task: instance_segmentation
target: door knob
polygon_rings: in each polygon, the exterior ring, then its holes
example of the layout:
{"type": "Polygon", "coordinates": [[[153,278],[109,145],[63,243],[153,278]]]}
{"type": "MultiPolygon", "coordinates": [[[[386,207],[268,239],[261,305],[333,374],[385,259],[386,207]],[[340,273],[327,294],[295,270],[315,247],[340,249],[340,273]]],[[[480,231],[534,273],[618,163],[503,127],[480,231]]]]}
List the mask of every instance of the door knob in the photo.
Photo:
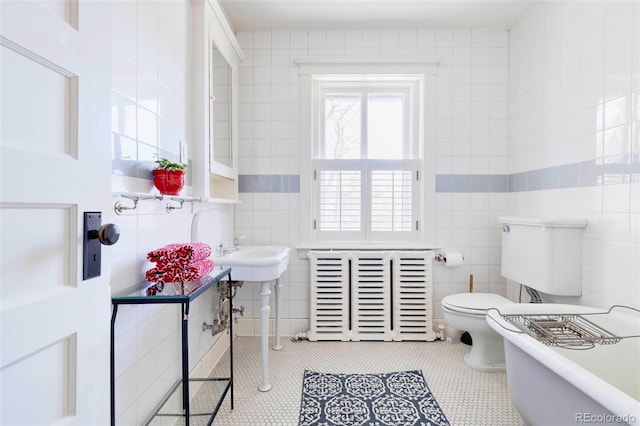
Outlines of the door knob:
{"type": "Polygon", "coordinates": [[[120,231],[117,225],[111,223],[101,225],[101,212],[84,212],[83,258],[83,279],[85,280],[99,276],[101,273],[101,245],[105,245],[109,246],[115,244],[119,239],[120,235],[120,231]]]}
{"type": "Polygon", "coordinates": [[[119,228],[114,224],[106,224],[99,227],[101,228],[90,230],[88,232],[88,239],[91,240],[97,239],[101,244],[106,245],[112,245],[116,243],[119,239],[120,233],[119,228]]]}
{"type": "Polygon", "coordinates": [[[101,226],[97,232],[97,237],[100,243],[107,246],[115,244],[119,239],[120,235],[120,231],[117,225],[109,223],[101,226]]]}

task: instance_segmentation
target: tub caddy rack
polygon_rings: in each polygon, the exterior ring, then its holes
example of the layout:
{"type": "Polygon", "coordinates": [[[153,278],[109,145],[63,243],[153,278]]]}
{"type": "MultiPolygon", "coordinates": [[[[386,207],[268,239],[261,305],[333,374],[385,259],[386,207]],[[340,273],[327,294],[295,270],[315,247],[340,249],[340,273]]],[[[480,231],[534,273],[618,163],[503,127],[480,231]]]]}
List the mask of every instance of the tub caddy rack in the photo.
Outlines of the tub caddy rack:
{"type": "Polygon", "coordinates": [[[546,345],[560,347],[583,348],[587,349],[595,347],[595,343],[604,345],[617,343],[622,339],[579,315],[572,315],[552,314],[550,315],[503,315],[503,318],[523,331],[546,345]]]}
{"type": "Polygon", "coordinates": [[[626,308],[636,310],[626,306],[614,305],[607,312],[582,314],[533,314],[501,315],[505,320],[523,332],[528,334],[537,340],[547,345],[571,349],[590,349],[598,345],[609,345],[619,343],[623,338],[640,337],[636,335],[622,336],[614,334],[586,317],[597,317],[609,314],[613,308],[626,308]]]}

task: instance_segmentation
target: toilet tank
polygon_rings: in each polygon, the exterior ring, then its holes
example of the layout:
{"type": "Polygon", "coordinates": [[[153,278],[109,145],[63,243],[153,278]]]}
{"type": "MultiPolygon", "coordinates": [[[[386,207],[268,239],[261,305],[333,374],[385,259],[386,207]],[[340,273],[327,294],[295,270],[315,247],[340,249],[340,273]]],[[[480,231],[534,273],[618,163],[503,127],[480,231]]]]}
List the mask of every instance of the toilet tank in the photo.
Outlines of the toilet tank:
{"type": "Polygon", "coordinates": [[[508,217],[499,217],[498,221],[502,226],[502,258],[501,273],[504,277],[547,294],[566,296],[581,296],[582,248],[582,235],[588,221],[584,219],[563,219],[508,217]]]}

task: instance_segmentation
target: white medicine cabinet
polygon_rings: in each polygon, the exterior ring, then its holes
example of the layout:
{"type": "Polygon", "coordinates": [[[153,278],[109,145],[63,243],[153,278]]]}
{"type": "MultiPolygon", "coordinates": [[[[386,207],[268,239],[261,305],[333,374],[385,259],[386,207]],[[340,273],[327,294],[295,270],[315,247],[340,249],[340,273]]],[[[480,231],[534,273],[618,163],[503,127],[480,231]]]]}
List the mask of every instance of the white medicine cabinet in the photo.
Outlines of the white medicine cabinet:
{"type": "Polygon", "coordinates": [[[238,128],[237,103],[237,77],[238,63],[242,61],[243,54],[225,17],[216,0],[192,0],[192,25],[194,47],[192,62],[192,117],[194,144],[193,162],[194,190],[205,197],[218,199],[229,202],[237,201],[238,195],[237,151],[238,128]]]}

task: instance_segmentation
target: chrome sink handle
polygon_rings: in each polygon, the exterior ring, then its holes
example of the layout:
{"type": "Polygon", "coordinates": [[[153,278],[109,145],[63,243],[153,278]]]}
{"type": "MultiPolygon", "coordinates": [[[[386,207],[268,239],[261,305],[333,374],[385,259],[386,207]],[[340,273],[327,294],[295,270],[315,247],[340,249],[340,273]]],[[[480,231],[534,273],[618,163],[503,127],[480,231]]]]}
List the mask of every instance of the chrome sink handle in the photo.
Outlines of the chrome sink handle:
{"type": "Polygon", "coordinates": [[[237,249],[238,248],[241,246],[240,240],[246,240],[247,237],[245,236],[235,236],[233,240],[233,247],[237,249]]]}

